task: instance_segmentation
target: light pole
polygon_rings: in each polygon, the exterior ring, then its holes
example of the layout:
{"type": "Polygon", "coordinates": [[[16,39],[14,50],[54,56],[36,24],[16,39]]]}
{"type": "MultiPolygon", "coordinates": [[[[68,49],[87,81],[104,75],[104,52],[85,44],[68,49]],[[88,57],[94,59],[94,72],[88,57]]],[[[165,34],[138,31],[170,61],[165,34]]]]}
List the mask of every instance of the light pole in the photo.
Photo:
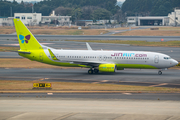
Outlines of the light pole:
{"type": "Polygon", "coordinates": [[[177,26],[176,23],[176,7],[174,10],[175,16],[175,20],[174,18],[175,24],[175,28],[177,26]]]}

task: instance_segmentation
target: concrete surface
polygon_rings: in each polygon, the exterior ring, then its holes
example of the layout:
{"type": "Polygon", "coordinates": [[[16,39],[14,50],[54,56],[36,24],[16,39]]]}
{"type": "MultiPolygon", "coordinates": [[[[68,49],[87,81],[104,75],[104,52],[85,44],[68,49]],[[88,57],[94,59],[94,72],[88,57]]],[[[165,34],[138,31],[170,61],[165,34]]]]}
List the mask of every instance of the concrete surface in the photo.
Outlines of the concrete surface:
{"type": "Polygon", "coordinates": [[[106,99],[100,100],[90,100],[74,99],[68,100],[70,99],[61,100],[63,99],[57,99],[45,100],[45,98],[37,99],[27,98],[29,99],[14,99],[14,100],[6,98],[4,99],[1,98],[0,101],[0,119],[3,120],[59,120],[146,120],[179,120],[180,118],[180,102],[174,101],[159,101],[137,100],[104,100],[106,99]]]}

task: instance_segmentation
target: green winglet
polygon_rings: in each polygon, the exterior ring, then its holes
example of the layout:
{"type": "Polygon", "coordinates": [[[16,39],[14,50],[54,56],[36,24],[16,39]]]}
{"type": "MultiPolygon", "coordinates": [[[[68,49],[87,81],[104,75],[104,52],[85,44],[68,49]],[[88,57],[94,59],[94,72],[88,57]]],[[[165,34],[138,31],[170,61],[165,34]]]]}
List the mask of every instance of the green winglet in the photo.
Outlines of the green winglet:
{"type": "Polygon", "coordinates": [[[58,60],[51,50],[49,48],[48,50],[50,54],[52,59],[54,60],[58,60]]]}

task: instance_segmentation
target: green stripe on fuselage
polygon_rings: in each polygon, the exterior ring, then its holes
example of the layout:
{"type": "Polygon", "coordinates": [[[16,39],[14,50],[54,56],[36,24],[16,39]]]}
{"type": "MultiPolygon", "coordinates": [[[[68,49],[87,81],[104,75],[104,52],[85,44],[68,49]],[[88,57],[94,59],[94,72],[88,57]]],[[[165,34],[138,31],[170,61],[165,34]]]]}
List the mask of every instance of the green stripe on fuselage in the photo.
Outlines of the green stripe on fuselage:
{"type": "Polygon", "coordinates": [[[158,69],[155,67],[150,65],[138,64],[116,64],[118,70],[121,70],[123,68],[133,68],[146,69],[158,69]]]}

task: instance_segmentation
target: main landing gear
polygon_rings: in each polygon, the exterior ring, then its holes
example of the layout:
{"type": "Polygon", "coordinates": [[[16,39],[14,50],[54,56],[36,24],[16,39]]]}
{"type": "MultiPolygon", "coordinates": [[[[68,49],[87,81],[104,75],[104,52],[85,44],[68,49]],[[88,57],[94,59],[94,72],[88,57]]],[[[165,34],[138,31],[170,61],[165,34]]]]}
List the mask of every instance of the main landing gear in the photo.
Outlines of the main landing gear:
{"type": "Polygon", "coordinates": [[[88,69],[88,74],[92,74],[95,73],[95,74],[99,73],[99,70],[97,69],[92,70],[94,69],[90,69],[89,71],[88,69]]]}
{"type": "Polygon", "coordinates": [[[93,70],[91,68],[89,71],[88,69],[88,74],[93,74],[93,70]]]}
{"type": "Polygon", "coordinates": [[[161,75],[162,75],[162,71],[158,71],[158,74],[161,75]]]}

